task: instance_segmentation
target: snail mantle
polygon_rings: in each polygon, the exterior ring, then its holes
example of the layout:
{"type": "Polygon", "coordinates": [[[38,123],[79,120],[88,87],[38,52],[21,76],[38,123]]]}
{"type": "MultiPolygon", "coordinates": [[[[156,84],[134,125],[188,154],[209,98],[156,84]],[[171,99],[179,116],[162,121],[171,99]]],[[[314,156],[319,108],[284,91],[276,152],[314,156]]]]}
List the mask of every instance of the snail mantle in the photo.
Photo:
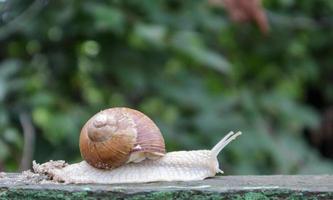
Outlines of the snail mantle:
{"type": "Polygon", "coordinates": [[[114,184],[110,185],[100,184],[61,184],[50,182],[45,182],[45,175],[33,174],[26,172],[21,174],[0,173],[0,199],[92,199],[187,199],[306,199],[333,199],[333,175],[307,176],[283,176],[279,175],[271,176],[218,176],[200,181],[178,182],[162,182],[135,184],[114,184]]]}

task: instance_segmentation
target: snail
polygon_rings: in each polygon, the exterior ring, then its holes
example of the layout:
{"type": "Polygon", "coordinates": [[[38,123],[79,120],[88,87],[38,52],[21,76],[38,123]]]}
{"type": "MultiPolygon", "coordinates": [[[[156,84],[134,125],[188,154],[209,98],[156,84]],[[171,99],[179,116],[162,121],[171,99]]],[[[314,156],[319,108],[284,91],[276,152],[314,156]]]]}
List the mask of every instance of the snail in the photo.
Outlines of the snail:
{"type": "Polygon", "coordinates": [[[68,183],[100,183],[104,184],[119,183],[140,183],[162,181],[187,181],[202,180],[208,177],[212,177],[219,173],[224,173],[219,168],[218,155],[224,147],[242,133],[240,132],[230,132],[223,138],[210,150],[177,151],[166,153],[165,148],[164,140],[160,131],[153,121],[141,112],[127,108],[111,108],[102,111],[93,116],[82,128],[80,136],[80,150],[84,161],[69,165],[63,161],[52,161],[42,164],[33,163],[34,171],[41,174],[46,174],[56,181],[68,183]]]}

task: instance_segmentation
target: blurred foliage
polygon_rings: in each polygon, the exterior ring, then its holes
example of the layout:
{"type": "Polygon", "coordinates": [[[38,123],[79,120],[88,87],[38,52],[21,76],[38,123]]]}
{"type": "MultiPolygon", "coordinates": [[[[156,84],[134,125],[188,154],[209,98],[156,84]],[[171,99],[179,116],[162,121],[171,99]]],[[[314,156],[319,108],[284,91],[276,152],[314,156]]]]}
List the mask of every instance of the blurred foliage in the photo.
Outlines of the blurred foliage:
{"type": "Polygon", "coordinates": [[[20,113],[28,113],[36,130],[36,142],[34,146],[34,159],[41,163],[50,159],[63,159],[74,162],[80,160],[78,138],[81,127],[90,116],[102,109],[115,106],[127,106],[143,111],[156,122],[164,134],[168,151],[210,148],[230,130],[241,130],[244,134],[235,142],[228,146],[219,158],[223,169],[228,174],[333,173],[332,161],[324,158],[305,141],[303,133],[305,129],[315,129],[320,119],[321,108],[312,104],[308,92],[309,88],[320,91],[323,106],[333,102],[332,78],[333,26],[330,15],[333,11],[333,3],[329,0],[312,1],[276,0],[265,0],[264,5],[267,10],[271,29],[269,35],[263,36],[255,26],[250,24],[236,25],[230,22],[223,9],[212,6],[206,1],[177,1],[173,0],[139,1],[107,1],[51,0],[21,1],[7,0],[0,3],[0,169],[11,171],[18,169],[22,153],[24,140],[19,117],[20,113]]]}

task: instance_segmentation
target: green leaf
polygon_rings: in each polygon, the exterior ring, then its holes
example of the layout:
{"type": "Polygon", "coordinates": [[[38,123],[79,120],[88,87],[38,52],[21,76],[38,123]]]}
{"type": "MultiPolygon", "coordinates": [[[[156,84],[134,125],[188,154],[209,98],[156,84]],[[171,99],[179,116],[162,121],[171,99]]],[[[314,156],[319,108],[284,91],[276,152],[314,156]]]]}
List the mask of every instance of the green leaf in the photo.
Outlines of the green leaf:
{"type": "Polygon", "coordinates": [[[17,148],[21,148],[23,145],[23,141],[21,136],[17,130],[13,128],[8,128],[4,131],[3,138],[5,142],[6,140],[6,143],[14,145],[17,148]]]}
{"type": "Polygon", "coordinates": [[[105,5],[96,3],[88,3],[86,7],[87,12],[91,14],[94,18],[94,23],[96,27],[96,29],[103,30],[110,30],[119,33],[123,32],[125,21],[125,17],[120,9],[113,7],[109,5],[105,5]]]}
{"type": "Polygon", "coordinates": [[[212,50],[210,50],[206,47],[205,47],[203,42],[200,37],[196,33],[192,32],[178,32],[173,36],[172,41],[172,47],[174,47],[176,51],[178,51],[183,54],[187,56],[191,59],[197,63],[206,67],[209,67],[221,73],[226,73],[230,71],[230,64],[226,61],[222,55],[217,53],[212,50]]]}
{"type": "Polygon", "coordinates": [[[1,149],[0,154],[0,161],[3,161],[9,156],[10,150],[9,146],[0,139],[0,145],[1,149]]]}
{"type": "Polygon", "coordinates": [[[9,59],[0,63],[0,80],[6,78],[7,78],[13,75],[18,72],[20,68],[20,64],[18,60],[9,59]]]}
{"type": "Polygon", "coordinates": [[[165,46],[165,42],[167,30],[164,26],[159,25],[145,24],[140,23],[135,25],[133,32],[130,39],[131,43],[136,46],[141,47],[147,47],[147,45],[152,45],[156,47],[163,47],[165,46]]]}

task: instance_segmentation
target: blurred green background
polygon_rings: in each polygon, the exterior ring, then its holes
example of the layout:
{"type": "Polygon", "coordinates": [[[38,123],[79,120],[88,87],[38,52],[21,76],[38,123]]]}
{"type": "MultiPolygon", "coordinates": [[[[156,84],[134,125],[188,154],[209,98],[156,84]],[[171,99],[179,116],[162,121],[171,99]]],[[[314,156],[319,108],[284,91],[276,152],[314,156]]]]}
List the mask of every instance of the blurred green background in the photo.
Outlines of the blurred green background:
{"type": "Polygon", "coordinates": [[[242,131],[243,135],[224,150],[218,158],[226,174],[302,174],[333,173],[333,1],[329,0],[266,0],[262,1],[271,29],[266,35],[253,22],[238,24],[231,21],[226,10],[205,0],[190,1],[168,0],[119,1],[39,0],[0,0],[0,171],[15,171],[30,168],[32,159],[41,162],[59,159],[74,162],[81,160],[78,144],[79,132],[86,120],[102,109],[117,106],[127,106],[144,112],[158,124],[165,138],[168,151],[178,150],[209,149],[230,130],[242,131]]]}

